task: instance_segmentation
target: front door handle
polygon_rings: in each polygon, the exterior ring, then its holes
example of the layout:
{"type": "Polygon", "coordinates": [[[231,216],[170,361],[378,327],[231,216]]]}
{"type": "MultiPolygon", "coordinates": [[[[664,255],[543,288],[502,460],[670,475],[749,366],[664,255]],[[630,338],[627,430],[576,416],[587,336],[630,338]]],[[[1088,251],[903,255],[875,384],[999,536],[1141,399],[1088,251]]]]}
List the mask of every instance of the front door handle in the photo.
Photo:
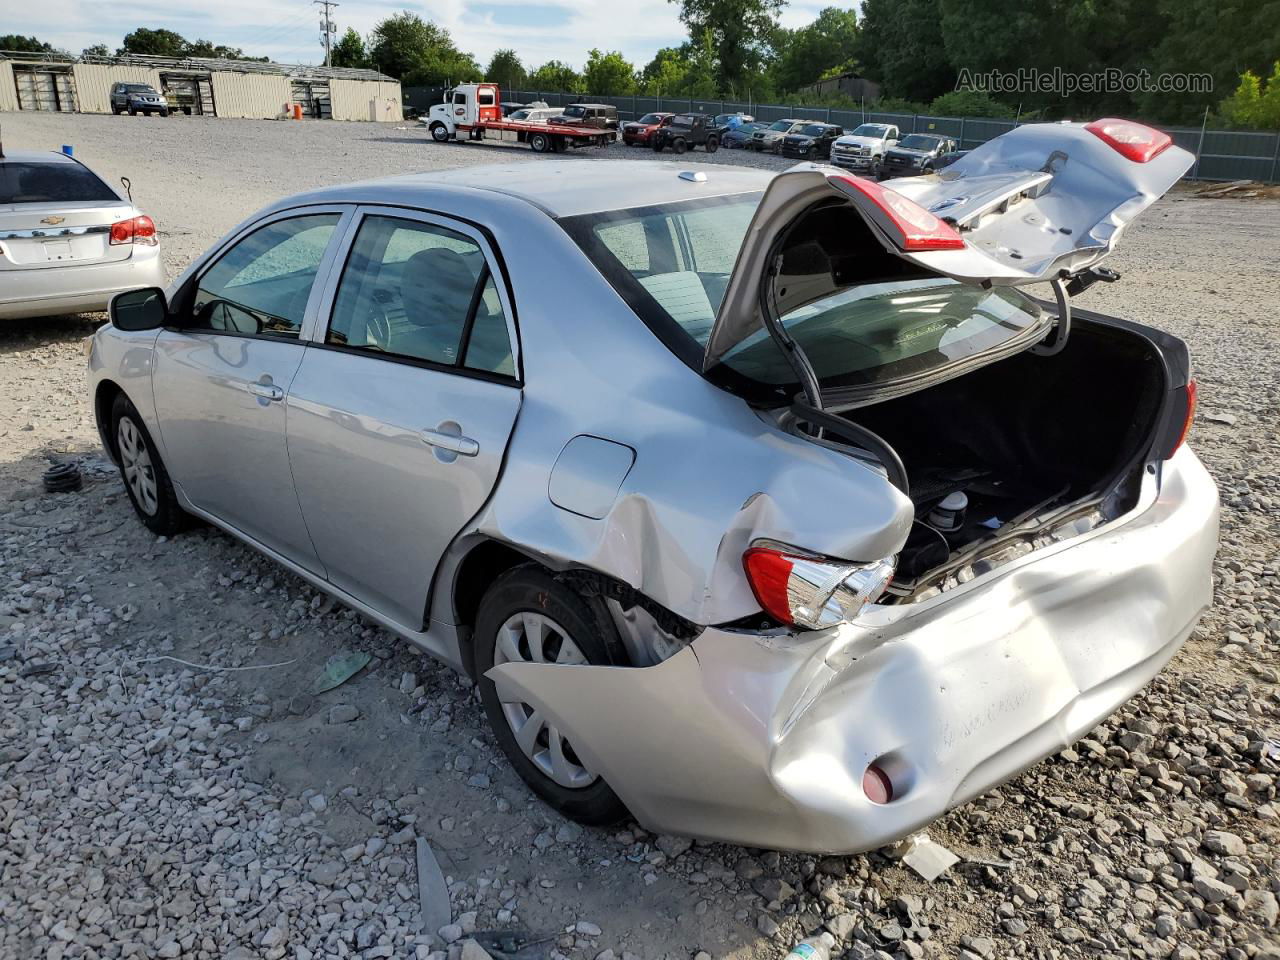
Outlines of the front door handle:
{"type": "Polygon", "coordinates": [[[283,388],[270,383],[251,382],[246,385],[247,390],[252,394],[258,397],[271,401],[279,401],[283,399],[285,394],[283,388]]]}
{"type": "Polygon", "coordinates": [[[424,429],[419,432],[423,442],[439,450],[449,451],[462,456],[471,457],[477,456],[480,448],[478,442],[468,437],[429,429],[424,429]]]}

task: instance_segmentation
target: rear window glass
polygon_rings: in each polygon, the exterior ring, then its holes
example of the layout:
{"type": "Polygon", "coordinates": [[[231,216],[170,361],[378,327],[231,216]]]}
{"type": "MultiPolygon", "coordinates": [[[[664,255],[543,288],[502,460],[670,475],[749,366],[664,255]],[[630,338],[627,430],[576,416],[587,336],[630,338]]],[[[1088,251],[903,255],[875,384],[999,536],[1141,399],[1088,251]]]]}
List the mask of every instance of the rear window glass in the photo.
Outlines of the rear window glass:
{"type": "MultiPolygon", "coordinates": [[[[856,213],[845,207],[825,207],[805,216],[791,232],[772,299],[788,332],[805,350],[825,387],[859,387],[911,377],[997,347],[1039,325],[1042,311],[1020,292],[1006,288],[987,290],[921,271],[879,248],[856,213]]],[[[686,362],[699,363],[761,194],[742,195],[565,218],[561,223],[634,310],[686,362]]],[[[798,389],[792,366],[762,327],[727,352],[721,364],[735,377],[786,394],[798,389]]]]}
{"type": "Polygon", "coordinates": [[[79,164],[57,162],[51,163],[0,161],[0,204],[75,202],[113,202],[121,199],[98,176],[79,164]]]}

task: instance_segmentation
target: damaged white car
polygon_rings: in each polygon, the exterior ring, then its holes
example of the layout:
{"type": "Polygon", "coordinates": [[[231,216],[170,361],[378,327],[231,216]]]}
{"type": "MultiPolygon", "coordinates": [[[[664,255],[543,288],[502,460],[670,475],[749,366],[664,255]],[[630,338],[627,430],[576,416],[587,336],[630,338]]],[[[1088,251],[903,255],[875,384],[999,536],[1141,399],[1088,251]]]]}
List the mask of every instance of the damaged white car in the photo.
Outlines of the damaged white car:
{"type": "Polygon", "coordinates": [[[89,386],[101,433],[144,524],[171,535],[194,515],[224,528],[373,619],[476,678],[497,739],[529,786],[566,815],[596,824],[630,813],[650,829],[771,847],[851,853],[904,835],[1077,739],[1141,688],[1177,650],[1209,603],[1219,507],[1215,485],[1184,441],[1196,400],[1184,343],[1148,326],[1071,308],[1071,295],[1114,274],[1099,266],[1128,223],[1184,174],[1192,158],[1161,133],[1122,120],[1023,126],[975,150],[942,174],[882,185],[810,163],[785,173],[640,162],[552,162],[409,176],[322,190],[283,200],[241,224],[168,289],[121,294],[92,346],[89,386]]]}

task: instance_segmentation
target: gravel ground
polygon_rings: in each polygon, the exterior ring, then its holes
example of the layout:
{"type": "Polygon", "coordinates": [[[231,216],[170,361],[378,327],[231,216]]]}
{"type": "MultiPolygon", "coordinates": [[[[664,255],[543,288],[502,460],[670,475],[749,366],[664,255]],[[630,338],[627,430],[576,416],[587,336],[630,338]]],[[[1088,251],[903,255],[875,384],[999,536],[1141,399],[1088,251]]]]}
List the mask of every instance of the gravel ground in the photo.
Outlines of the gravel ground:
{"type": "MultiPolygon", "coordinates": [[[[779,958],[794,941],[826,925],[845,957],[1279,957],[1276,769],[1266,738],[1279,735],[1280,436],[1278,202],[1187,199],[1166,199],[1134,227],[1112,263],[1126,278],[1086,293],[1086,305],[1168,328],[1191,343],[1203,410],[1191,441],[1221,483],[1224,506],[1217,602],[1183,651],[1145,692],[1075,746],[935,824],[929,833],[963,858],[947,875],[927,884],[885,853],[820,859],[649,835],[637,826],[583,831],[538,803],[501,758],[470,685],[220,533],[205,528],[167,542],[136,523],[119,479],[100,453],[83,387],[83,340],[99,317],[0,322],[0,957],[293,958],[344,956],[482,960],[473,931],[520,928],[539,941],[527,955],[580,958],[779,958]],[[419,931],[414,838],[428,839],[448,880],[454,924],[439,931],[419,931]],[[348,684],[318,697],[307,692],[334,651],[368,651],[372,662],[348,684]],[[88,480],[81,493],[45,495],[38,479],[53,457],[79,459],[88,480]]],[[[241,218],[281,194],[326,183],[462,164],[541,159],[519,148],[432,144],[419,130],[367,125],[6,114],[5,145],[41,149],[68,143],[103,174],[131,176],[137,201],[157,218],[171,275],[241,218]]],[[[784,166],[783,161],[721,151],[709,161],[784,166]]],[[[604,158],[635,154],[616,146],[604,158]]]]}

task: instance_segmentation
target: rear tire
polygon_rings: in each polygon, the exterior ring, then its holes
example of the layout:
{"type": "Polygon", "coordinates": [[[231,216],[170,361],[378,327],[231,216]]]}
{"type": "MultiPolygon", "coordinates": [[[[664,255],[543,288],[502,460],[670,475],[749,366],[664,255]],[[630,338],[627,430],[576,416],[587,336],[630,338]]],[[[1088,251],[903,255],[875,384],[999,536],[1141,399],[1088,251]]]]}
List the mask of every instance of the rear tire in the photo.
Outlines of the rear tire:
{"type": "Polygon", "coordinates": [[[495,684],[484,675],[498,662],[585,663],[616,666],[626,662],[622,644],[607,610],[598,598],[586,599],[532,564],[514,568],[495,580],[482,599],[475,632],[474,665],[481,699],[497,741],[518,773],[535,793],[565,816],[588,825],[610,824],[629,816],[625,806],[604,780],[585,768],[572,749],[572,744],[527,705],[501,702],[495,684]]]}
{"type": "Polygon", "coordinates": [[[546,152],[551,148],[550,139],[546,134],[540,133],[534,133],[529,136],[529,144],[532,150],[537,153],[542,153],[546,152]]]}
{"type": "Polygon", "coordinates": [[[139,413],[122,392],[114,400],[111,413],[111,435],[127,494],[139,518],[148,529],[157,535],[172,536],[189,525],[190,517],[179,505],[169,475],[139,413]]]}
{"type": "Polygon", "coordinates": [[[710,154],[716,152],[719,147],[719,138],[712,136],[707,139],[705,146],[706,152],[710,154]]]}

